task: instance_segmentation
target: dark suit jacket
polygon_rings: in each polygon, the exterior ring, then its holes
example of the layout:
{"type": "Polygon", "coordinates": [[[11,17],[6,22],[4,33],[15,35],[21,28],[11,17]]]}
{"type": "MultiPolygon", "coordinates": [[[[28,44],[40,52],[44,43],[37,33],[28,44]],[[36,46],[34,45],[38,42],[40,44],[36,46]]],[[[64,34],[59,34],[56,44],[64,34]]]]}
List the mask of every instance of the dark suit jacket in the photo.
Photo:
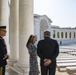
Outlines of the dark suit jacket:
{"type": "Polygon", "coordinates": [[[56,67],[56,57],[58,56],[59,52],[59,47],[57,41],[52,39],[49,37],[45,37],[44,40],[39,41],[37,47],[37,53],[41,60],[41,63],[39,64],[44,65],[44,59],[46,58],[51,60],[53,62],[48,66],[52,68],[55,67],[56,67]]]}
{"type": "Polygon", "coordinates": [[[4,66],[8,63],[6,61],[7,57],[7,50],[6,45],[4,40],[0,35],[0,67],[4,66]]]}

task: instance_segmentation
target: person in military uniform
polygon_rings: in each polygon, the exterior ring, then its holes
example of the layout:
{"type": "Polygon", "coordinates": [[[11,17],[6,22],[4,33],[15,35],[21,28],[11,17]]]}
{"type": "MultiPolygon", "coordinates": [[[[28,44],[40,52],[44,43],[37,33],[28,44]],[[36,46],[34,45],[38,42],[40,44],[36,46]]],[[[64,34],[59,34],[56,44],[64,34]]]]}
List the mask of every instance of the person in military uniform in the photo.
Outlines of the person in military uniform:
{"type": "Polygon", "coordinates": [[[7,60],[9,56],[7,54],[7,48],[4,40],[3,37],[6,36],[6,26],[0,26],[0,75],[5,75],[5,68],[7,64],[7,60]]]}

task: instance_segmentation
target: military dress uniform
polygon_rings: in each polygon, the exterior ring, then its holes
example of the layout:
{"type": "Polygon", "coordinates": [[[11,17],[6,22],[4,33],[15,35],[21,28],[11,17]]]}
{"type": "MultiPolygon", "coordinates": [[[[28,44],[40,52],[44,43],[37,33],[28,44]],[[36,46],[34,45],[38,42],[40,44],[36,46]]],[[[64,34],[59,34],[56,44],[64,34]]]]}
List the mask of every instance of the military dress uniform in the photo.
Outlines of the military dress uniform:
{"type": "Polygon", "coordinates": [[[6,58],[7,59],[8,58],[6,45],[4,40],[0,35],[0,75],[5,75],[5,67],[7,64],[6,58]]]}

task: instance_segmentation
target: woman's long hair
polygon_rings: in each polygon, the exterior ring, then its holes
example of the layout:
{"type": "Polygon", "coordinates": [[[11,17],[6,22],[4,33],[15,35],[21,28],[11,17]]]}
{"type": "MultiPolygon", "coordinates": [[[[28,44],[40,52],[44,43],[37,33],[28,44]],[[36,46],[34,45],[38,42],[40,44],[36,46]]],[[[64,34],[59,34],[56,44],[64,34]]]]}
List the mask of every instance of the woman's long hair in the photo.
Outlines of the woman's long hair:
{"type": "Polygon", "coordinates": [[[30,35],[30,36],[26,44],[26,47],[28,47],[28,44],[34,42],[32,41],[33,39],[33,35],[30,35]]]}

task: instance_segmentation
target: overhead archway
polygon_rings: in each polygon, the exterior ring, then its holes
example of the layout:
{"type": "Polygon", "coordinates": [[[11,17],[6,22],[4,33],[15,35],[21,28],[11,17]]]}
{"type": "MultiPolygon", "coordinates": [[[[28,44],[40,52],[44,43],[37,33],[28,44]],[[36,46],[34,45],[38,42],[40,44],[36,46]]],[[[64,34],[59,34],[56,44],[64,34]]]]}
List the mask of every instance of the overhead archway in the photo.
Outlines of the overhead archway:
{"type": "Polygon", "coordinates": [[[47,28],[48,30],[48,24],[46,20],[44,19],[43,18],[40,22],[40,39],[44,38],[43,37],[43,33],[47,28]]]}

